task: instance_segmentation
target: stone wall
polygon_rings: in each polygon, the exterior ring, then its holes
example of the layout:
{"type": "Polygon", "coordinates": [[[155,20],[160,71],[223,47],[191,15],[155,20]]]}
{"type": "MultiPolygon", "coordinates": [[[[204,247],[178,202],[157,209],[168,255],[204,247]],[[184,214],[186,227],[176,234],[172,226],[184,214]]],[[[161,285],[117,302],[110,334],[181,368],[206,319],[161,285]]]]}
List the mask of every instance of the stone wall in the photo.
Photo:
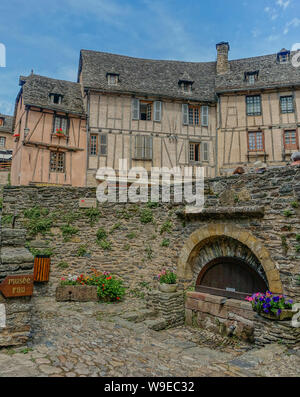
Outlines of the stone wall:
{"type": "Polygon", "coordinates": [[[185,312],[186,324],[206,329],[226,336],[239,338],[247,342],[253,343],[258,346],[263,346],[270,343],[279,342],[289,345],[300,345],[300,328],[296,328],[292,327],[291,321],[274,321],[266,319],[254,312],[251,303],[233,299],[228,299],[221,297],[198,292],[187,292],[187,297],[185,305],[185,312]]]}
{"type": "MultiPolygon", "coordinates": [[[[5,187],[3,201],[3,220],[7,227],[12,227],[12,216],[16,228],[27,228],[27,242],[33,247],[48,247],[52,248],[50,283],[36,287],[36,293],[53,295],[61,277],[71,274],[91,273],[93,268],[104,271],[110,271],[124,278],[126,285],[132,289],[138,288],[143,285],[157,285],[156,275],[164,267],[177,271],[178,258],[187,250],[186,243],[194,232],[216,229],[220,223],[226,224],[227,231],[237,226],[241,233],[246,232],[255,237],[253,245],[259,245],[267,250],[275,267],[274,277],[279,276],[285,293],[296,300],[300,298],[300,288],[295,280],[300,273],[300,263],[299,242],[295,239],[300,233],[299,215],[300,189],[300,167],[288,167],[279,169],[270,170],[263,175],[247,174],[223,178],[207,179],[205,185],[206,200],[204,215],[195,217],[184,214],[184,205],[160,203],[156,208],[145,204],[117,204],[113,203],[97,204],[100,214],[92,225],[87,210],[79,207],[79,203],[82,198],[95,198],[95,188],[23,187],[5,187]],[[50,222],[50,227],[45,232],[30,236],[33,228],[39,227],[38,222],[25,217],[25,210],[39,207],[49,209],[49,214],[42,217],[50,222]],[[106,241],[110,243],[111,251],[107,242],[101,246],[97,243],[96,234],[100,227],[107,233],[106,241]],[[65,241],[62,231],[68,224],[77,231],[65,241]],[[79,256],[79,251],[84,245],[86,249],[84,256],[79,256]],[[257,207],[262,207],[264,211],[258,211],[257,207]],[[148,216],[149,223],[144,223],[148,216]]],[[[194,286],[196,273],[180,279],[181,286],[194,286]]],[[[238,233],[235,238],[239,240],[238,233]]]]}
{"type": "MultiPolygon", "coordinates": [[[[25,275],[33,274],[33,257],[29,251],[24,248],[26,231],[14,229],[1,229],[1,245],[0,268],[0,283],[4,280],[6,276],[25,275]]],[[[31,306],[31,297],[6,298],[0,293],[0,304],[4,304],[6,316],[6,326],[0,329],[0,347],[21,345],[25,343],[30,336],[31,306]]]]}

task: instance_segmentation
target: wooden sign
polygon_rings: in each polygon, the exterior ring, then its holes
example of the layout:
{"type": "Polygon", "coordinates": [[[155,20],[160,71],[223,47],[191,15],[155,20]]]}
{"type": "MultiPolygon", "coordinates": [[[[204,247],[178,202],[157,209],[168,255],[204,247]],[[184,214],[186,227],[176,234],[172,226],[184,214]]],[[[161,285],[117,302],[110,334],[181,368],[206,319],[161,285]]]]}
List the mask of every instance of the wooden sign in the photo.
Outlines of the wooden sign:
{"type": "Polygon", "coordinates": [[[97,206],[97,202],[96,198],[83,198],[79,200],[79,207],[82,208],[96,208],[97,206]]]}
{"type": "Polygon", "coordinates": [[[0,290],[4,296],[4,297],[8,298],[17,297],[32,296],[33,294],[33,275],[18,275],[14,276],[7,276],[4,280],[0,286],[0,290]]]}

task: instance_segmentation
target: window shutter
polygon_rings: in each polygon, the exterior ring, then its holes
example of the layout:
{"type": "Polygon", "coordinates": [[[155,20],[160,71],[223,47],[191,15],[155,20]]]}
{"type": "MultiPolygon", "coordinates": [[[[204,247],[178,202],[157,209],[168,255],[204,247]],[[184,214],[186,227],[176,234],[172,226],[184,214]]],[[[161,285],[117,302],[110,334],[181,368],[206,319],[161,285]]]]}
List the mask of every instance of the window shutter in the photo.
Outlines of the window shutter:
{"type": "Polygon", "coordinates": [[[155,101],[154,104],[154,121],[159,122],[161,121],[161,113],[162,105],[161,101],[155,101]]]}
{"type": "Polygon", "coordinates": [[[208,106],[202,106],[201,109],[201,116],[202,126],[208,126],[208,108],[209,110],[208,106]]]}
{"type": "Polygon", "coordinates": [[[207,142],[203,142],[202,145],[202,161],[209,161],[209,144],[207,142]]]}
{"type": "Polygon", "coordinates": [[[144,147],[144,158],[147,159],[152,159],[152,136],[145,136],[144,139],[145,146],[144,147]]]}
{"type": "Polygon", "coordinates": [[[139,99],[133,98],[132,101],[132,119],[135,120],[139,120],[140,107],[140,103],[139,99]]]}
{"type": "Polygon", "coordinates": [[[143,136],[137,135],[135,138],[135,156],[138,160],[139,159],[143,158],[143,145],[144,141],[143,136]]]}
{"type": "Polygon", "coordinates": [[[182,107],[182,113],[183,123],[184,125],[188,125],[189,123],[189,111],[188,104],[183,104],[182,107]]]}

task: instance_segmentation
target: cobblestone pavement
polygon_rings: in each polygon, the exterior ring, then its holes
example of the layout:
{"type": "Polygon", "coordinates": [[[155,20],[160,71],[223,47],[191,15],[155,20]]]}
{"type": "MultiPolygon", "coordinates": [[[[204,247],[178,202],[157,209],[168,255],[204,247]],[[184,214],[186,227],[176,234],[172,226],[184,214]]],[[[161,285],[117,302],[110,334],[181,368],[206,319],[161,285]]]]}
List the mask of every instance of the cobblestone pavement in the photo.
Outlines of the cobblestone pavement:
{"type": "Polygon", "coordinates": [[[33,332],[31,340],[26,347],[0,350],[0,376],[76,377],[81,376],[140,376],[144,377],[155,376],[193,376],[197,377],[236,376],[300,376],[300,350],[292,350],[278,344],[270,345],[263,349],[250,349],[247,345],[239,344],[235,341],[189,327],[182,327],[158,332],[148,329],[143,322],[133,323],[124,319],[126,313],[133,310],[142,309],[142,301],[134,298],[119,304],[79,303],[58,303],[52,298],[33,298],[33,332]]]}

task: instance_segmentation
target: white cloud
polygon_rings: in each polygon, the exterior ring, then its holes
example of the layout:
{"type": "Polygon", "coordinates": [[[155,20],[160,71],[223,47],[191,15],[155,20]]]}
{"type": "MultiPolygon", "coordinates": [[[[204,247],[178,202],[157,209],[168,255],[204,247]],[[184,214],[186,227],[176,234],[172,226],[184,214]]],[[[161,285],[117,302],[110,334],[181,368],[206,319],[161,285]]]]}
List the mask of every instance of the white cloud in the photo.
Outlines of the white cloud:
{"type": "Polygon", "coordinates": [[[289,32],[290,28],[294,28],[300,26],[300,19],[296,17],[286,24],[284,31],[285,36],[288,32],[289,32]]]}
{"type": "Polygon", "coordinates": [[[277,0],[277,3],[276,3],[278,6],[283,8],[284,9],[285,9],[290,5],[291,1],[292,0],[277,0]]]}

